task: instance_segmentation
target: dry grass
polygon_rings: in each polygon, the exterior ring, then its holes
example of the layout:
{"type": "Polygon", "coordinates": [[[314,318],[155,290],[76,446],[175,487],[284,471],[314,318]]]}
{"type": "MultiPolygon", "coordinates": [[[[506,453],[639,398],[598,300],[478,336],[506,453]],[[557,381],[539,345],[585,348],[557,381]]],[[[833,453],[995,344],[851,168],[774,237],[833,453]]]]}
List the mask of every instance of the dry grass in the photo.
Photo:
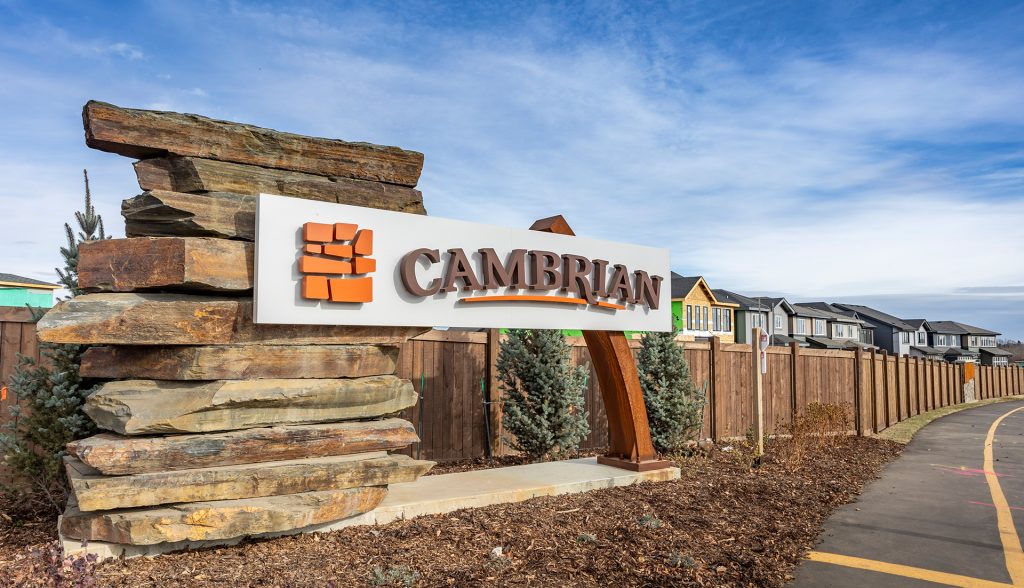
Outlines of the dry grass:
{"type": "Polygon", "coordinates": [[[973,403],[959,404],[940,408],[917,415],[892,426],[878,433],[875,437],[903,444],[909,443],[915,434],[926,425],[939,418],[963,410],[996,403],[1024,399],[1024,396],[1012,396],[1008,397],[981,400],[973,403]]]}

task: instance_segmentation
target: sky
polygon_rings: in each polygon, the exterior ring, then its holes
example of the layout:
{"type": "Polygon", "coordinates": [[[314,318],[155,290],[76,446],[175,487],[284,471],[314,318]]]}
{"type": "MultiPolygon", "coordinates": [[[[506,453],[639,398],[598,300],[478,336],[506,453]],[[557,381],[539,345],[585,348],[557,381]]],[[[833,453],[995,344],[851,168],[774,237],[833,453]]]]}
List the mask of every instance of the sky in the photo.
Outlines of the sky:
{"type": "Polygon", "coordinates": [[[564,214],[578,235],[669,248],[675,272],[705,276],[711,286],[748,294],[784,295],[792,302],[826,300],[864,303],[904,318],[958,320],[1024,340],[1024,4],[1008,2],[696,2],[446,3],[48,2],[0,0],[0,271],[54,281],[64,224],[82,204],[82,168],[88,168],[94,200],[110,234],[124,236],[119,202],[140,192],[129,159],[86,148],[80,116],[85,101],[96,99],[128,107],[190,112],[304,134],[399,146],[426,154],[420,186],[430,215],[522,227],[541,217],[564,214]]]}

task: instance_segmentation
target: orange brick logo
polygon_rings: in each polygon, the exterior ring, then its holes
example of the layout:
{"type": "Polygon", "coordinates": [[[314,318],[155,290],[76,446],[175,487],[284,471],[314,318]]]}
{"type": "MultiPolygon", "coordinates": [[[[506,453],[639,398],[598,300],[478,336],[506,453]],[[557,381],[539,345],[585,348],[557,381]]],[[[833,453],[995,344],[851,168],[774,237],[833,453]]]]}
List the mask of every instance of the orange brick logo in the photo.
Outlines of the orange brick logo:
{"type": "Polygon", "coordinates": [[[372,301],[372,277],[364,275],[376,271],[376,260],[366,256],[373,253],[373,230],[361,229],[356,224],[342,223],[329,224],[308,222],[303,225],[303,244],[302,255],[299,261],[299,270],[302,275],[301,297],[308,299],[350,303],[364,303],[372,301]]]}

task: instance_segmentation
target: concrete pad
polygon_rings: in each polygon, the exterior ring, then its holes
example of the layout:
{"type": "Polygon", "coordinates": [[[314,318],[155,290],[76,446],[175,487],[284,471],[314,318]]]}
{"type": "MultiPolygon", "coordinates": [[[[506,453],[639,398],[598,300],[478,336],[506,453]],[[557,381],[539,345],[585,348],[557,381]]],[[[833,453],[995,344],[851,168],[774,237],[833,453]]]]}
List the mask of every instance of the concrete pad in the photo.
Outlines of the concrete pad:
{"type": "MultiPolygon", "coordinates": [[[[598,464],[595,457],[420,477],[414,482],[389,485],[389,494],[375,510],[352,518],[293,531],[252,536],[261,539],[301,533],[327,532],[358,525],[380,525],[424,515],[448,513],[461,509],[524,501],[536,497],[578,493],[645,482],[669,481],[680,478],[680,470],[675,467],[646,472],[635,472],[598,464]]],[[[65,554],[83,555],[91,552],[101,559],[154,556],[175,551],[232,545],[241,541],[242,537],[229,540],[167,543],[145,546],[123,545],[99,542],[83,543],[61,537],[65,554]]]]}

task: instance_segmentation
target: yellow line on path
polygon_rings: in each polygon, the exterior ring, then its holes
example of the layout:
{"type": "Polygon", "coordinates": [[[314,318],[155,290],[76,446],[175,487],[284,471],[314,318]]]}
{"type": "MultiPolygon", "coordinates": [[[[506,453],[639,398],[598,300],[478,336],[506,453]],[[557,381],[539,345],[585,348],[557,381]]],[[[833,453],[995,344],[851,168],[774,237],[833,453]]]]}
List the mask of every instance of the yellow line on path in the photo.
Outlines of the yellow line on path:
{"type": "Polygon", "coordinates": [[[824,552],[810,551],[807,556],[808,560],[882,573],[964,588],[1012,588],[1013,584],[1009,584],[920,568],[824,552]]]}
{"type": "Polygon", "coordinates": [[[1007,412],[994,421],[987,434],[984,447],[984,463],[983,468],[997,515],[997,524],[1003,548],[1006,567],[1014,586],[1024,586],[1024,551],[1022,551],[1021,542],[1015,527],[1011,510],[1003,492],[997,475],[994,469],[993,444],[996,431],[1001,422],[1010,415],[1024,409],[1024,406],[1007,412]]]}

